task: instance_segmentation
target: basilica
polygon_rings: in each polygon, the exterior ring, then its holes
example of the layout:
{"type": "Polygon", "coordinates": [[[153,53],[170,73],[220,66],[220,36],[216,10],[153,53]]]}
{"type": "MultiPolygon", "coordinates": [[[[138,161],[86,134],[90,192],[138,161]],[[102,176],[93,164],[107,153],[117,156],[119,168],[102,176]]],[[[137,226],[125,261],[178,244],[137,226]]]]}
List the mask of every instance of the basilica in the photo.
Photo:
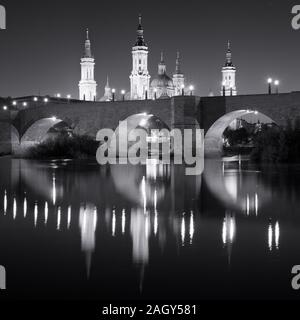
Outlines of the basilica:
{"type": "MultiPolygon", "coordinates": [[[[132,49],[132,71],[130,75],[130,92],[122,94],[124,99],[129,100],[164,99],[192,93],[193,89],[186,87],[185,75],[183,73],[181,67],[181,57],[179,51],[177,54],[175,71],[171,77],[167,73],[167,67],[164,59],[164,55],[162,52],[158,66],[158,74],[151,79],[148,69],[148,56],[149,52],[147,44],[144,37],[144,30],[142,24],[142,17],[139,15],[139,22],[137,30],[137,37],[134,45],[132,49]]],[[[91,46],[91,42],[89,38],[89,32],[87,29],[84,54],[81,60],[81,79],[79,83],[79,99],[86,101],[111,101],[116,99],[114,89],[111,89],[108,76],[106,85],[104,89],[104,94],[99,100],[97,97],[97,83],[94,77],[95,59],[92,54],[91,46]]],[[[237,95],[236,80],[236,69],[232,61],[232,54],[229,41],[226,56],[226,60],[222,70],[221,95],[226,96],[237,95]]]]}

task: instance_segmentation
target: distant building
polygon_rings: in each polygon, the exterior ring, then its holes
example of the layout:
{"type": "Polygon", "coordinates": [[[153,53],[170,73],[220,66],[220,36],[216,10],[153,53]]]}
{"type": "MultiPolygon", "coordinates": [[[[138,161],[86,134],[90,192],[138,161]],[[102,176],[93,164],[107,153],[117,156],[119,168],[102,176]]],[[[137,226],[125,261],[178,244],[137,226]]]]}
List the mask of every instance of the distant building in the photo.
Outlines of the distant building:
{"type": "Polygon", "coordinates": [[[79,83],[79,98],[80,100],[89,101],[96,101],[97,93],[97,84],[95,80],[94,79],[94,74],[95,60],[93,56],[92,57],[91,47],[91,43],[89,37],[89,30],[87,29],[86,35],[85,48],[84,55],[81,60],[81,79],[79,83]]]}
{"type": "Polygon", "coordinates": [[[152,98],[167,98],[171,97],[175,95],[175,88],[173,82],[173,80],[167,75],[166,70],[166,65],[164,61],[164,57],[162,52],[160,62],[158,66],[158,74],[156,78],[152,80],[151,85],[151,94],[152,98]]]}
{"type": "Polygon", "coordinates": [[[100,101],[105,102],[112,101],[113,99],[112,89],[110,87],[109,83],[109,79],[107,76],[107,83],[106,83],[104,96],[100,99],[100,101]]]}
{"type": "Polygon", "coordinates": [[[236,96],[237,94],[236,81],[236,68],[233,64],[232,59],[232,54],[231,49],[230,42],[228,42],[228,47],[226,55],[226,60],[225,64],[222,69],[222,82],[221,95],[224,96],[236,96]]]}

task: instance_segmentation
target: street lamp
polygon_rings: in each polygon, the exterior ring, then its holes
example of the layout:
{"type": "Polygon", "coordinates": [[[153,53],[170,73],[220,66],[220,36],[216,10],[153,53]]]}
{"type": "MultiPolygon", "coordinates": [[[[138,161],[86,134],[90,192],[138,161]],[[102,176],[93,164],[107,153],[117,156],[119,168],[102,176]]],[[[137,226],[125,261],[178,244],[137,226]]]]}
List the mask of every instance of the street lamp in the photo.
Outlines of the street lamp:
{"type": "Polygon", "coordinates": [[[47,103],[49,102],[49,99],[48,98],[44,98],[44,102],[47,103]]]}
{"type": "Polygon", "coordinates": [[[67,96],[68,101],[69,100],[71,99],[71,95],[69,93],[67,96]]]}
{"type": "Polygon", "coordinates": [[[276,90],[276,94],[279,94],[279,84],[280,84],[279,80],[275,80],[274,83],[276,90]]]}
{"type": "Polygon", "coordinates": [[[113,97],[111,98],[113,98],[112,101],[115,102],[115,95],[116,91],[117,90],[113,89],[112,90],[113,97]]]}
{"type": "Polygon", "coordinates": [[[61,98],[61,94],[59,93],[57,93],[56,97],[59,98],[61,98]]]}
{"type": "Polygon", "coordinates": [[[272,87],[273,79],[272,78],[268,78],[268,82],[267,80],[268,84],[268,94],[272,94],[272,87]]]}
{"type": "Polygon", "coordinates": [[[38,100],[37,96],[36,98],[35,96],[33,99],[34,102],[37,102],[38,100]]]}
{"type": "Polygon", "coordinates": [[[57,119],[54,115],[51,119],[54,123],[57,119]]]}
{"type": "Polygon", "coordinates": [[[12,104],[13,106],[17,106],[17,102],[15,101],[13,101],[12,104]]]}
{"type": "Polygon", "coordinates": [[[155,88],[154,91],[154,100],[157,100],[157,88],[155,88]]]}
{"type": "Polygon", "coordinates": [[[26,107],[27,106],[27,102],[23,102],[23,106],[26,107]]]}
{"type": "Polygon", "coordinates": [[[125,101],[125,97],[126,91],[124,90],[121,91],[122,99],[124,101],[125,101]]]}
{"type": "Polygon", "coordinates": [[[8,107],[7,106],[3,106],[3,110],[6,111],[8,110],[8,107]]]}
{"type": "Polygon", "coordinates": [[[193,96],[194,86],[192,85],[189,87],[190,91],[190,95],[193,96]]]}

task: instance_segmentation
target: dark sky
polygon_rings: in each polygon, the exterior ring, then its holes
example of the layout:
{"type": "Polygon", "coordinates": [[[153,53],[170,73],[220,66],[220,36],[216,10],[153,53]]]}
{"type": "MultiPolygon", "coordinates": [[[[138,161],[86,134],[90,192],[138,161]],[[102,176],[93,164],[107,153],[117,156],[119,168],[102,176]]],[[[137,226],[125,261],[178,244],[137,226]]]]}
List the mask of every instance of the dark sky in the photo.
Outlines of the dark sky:
{"type": "Polygon", "coordinates": [[[269,75],[282,81],[281,91],[300,90],[300,31],[294,31],[291,26],[291,8],[298,2],[289,0],[265,1],[233,0],[221,1],[211,0],[183,1],[173,0],[155,1],[115,1],[88,0],[80,1],[7,0],[0,3],[6,6],[7,14],[7,30],[0,32],[0,96],[17,96],[41,93],[52,95],[59,92],[65,95],[69,93],[74,97],[78,97],[78,83],[80,76],[80,60],[83,50],[86,27],[90,27],[93,53],[96,59],[96,79],[98,83],[98,96],[103,95],[106,75],[110,77],[112,86],[118,90],[129,89],[129,75],[131,71],[131,48],[135,40],[139,13],[142,13],[146,40],[149,46],[149,68],[152,78],[156,75],[160,52],[164,50],[169,74],[171,75],[175,67],[176,50],[180,50],[183,58],[183,70],[189,83],[194,83],[198,95],[207,95],[210,89],[219,94],[221,78],[220,70],[224,62],[227,40],[232,42],[233,59],[238,71],[237,84],[239,93],[263,93],[266,89],[265,80],[269,75]]]}

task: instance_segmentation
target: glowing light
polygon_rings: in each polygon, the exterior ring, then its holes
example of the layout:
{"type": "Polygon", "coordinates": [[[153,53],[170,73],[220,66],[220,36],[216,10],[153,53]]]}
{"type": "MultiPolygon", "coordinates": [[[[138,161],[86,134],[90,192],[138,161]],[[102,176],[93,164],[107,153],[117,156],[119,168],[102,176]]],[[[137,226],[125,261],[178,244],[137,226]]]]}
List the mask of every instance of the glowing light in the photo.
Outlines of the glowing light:
{"type": "Polygon", "coordinates": [[[126,93],[125,89],[124,91],[123,89],[121,92],[122,95],[125,95],[126,93]]]}
{"type": "Polygon", "coordinates": [[[44,98],[44,102],[47,103],[49,102],[49,99],[48,98],[44,98]]]}
{"type": "Polygon", "coordinates": [[[249,195],[247,195],[246,204],[246,212],[249,217],[250,211],[250,200],[249,195]]]}
{"type": "Polygon", "coordinates": [[[3,106],[3,110],[6,110],[4,111],[8,110],[8,107],[7,106],[3,106]]]}
{"type": "Polygon", "coordinates": [[[96,232],[98,219],[97,208],[98,207],[95,207],[93,213],[93,219],[94,217],[93,222],[94,228],[94,232],[96,232]]]}
{"type": "Polygon", "coordinates": [[[23,102],[23,106],[26,107],[28,105],[27,102],[23,102]]]}
{"type": "Polygon", "coordinates": [[[280,83],[279,80],[275,80],[274,82],[275,86],[279,86],[280,83]]]}
{"type": "Polygon", "coordinates": [[[114,209],[113,213],[112,222],[112,236],[115,237],[116,233],[116,214],[114,209]]]}
{"type": "Polygon", "coordinates": [[[226,220],[225,218],[223,222],[222,233],[222,240],[224,245],[226,245],[227,241],[227,225],[226,220]]]}
{"type": "Polygon", "coordinates": [[[194,243],[193,242],[194,232],[195,232],[194,225],[194,216],[193,212],[191,212],[190,223],[189,233],[190,235],[190,244],[194,243]]]}
{"type": "Polygon", "coordinates": [[[185,218],[183,214],[181,225],[181,234],[182,246],[186,245],[185,244],[185,240],[186,230],[185,218]]]}
{"type": "Polygon", "coordinates": [[[194,86],[192,84],[189,88],[190,91],[194,91],[194,86]]]}
{"type": "Polygon", "coordinates": [[[258,214],[259,203],[258,200],[258,195],[256,192],[255,197],[255,209],[256,217],[258,214]]]}
{"type": "Polygon", "coordinates": [[[147,207],[146,189],[146,180],[144,175],[141,186],[143,201],[144,209],[144,213],[146,213],[147,207]]]}
{"type": "Polygon", "coordinates": [[[7,193],[5,189],[4,198],[4,215],[6,215],[7,209],[7,193]]]}
{"type": "Polygon", "coordinates": [[[24,200],[23,207],[24,218],[26,218],[27,212],[27,200],[25,196],[24,200]]]}
{"type": "Polygon", "coordinates": [[[61,94],[59,93],[57,93],[56,96],[57,98],[61,98],[61,94]]]}
{"type": "Polygon", "coordinates": [[[14,198],[13,203],[13,219],[16,219],[17,213],[17,205],[16,198],[14,198]]]}
{"type": "Polygon", "coordinates": [[[68,97],[66,98],[70,100],[71,99],[71,95],[69,93],[67,96],[68,97]]]}
{"type": "Polygon", "coordinates": [[[70,229],[71,221],[71,206],[69,206],[68,209],[68,217],[67,228],[70,229]]]}
{"type": "Polygon", "coordinates": [[[57,121],[57,119],[54,115],[51,119],[53,122],[57,121]]]}
{"type": "Polygon", "coordinates": [[[61,207],[58,207],[57,220],[57,230],[60,230],[61,224],[61,207]]]}
{"type": "Polygon", "coordinates": [[[38,100],[37,96],[36,98],[35,96],[33,99],[34,102],[37,102],[38,100]]]}
{"type": "Polygon", "coordinates": [[[56,203],[56,181],[55,174],[53,174],[52,185],[52,195],[53,205],[57,204],[56,203]]]}
{"type": "Polygon", "coordinates": [[[257,115],[258,115],[258,111],[254,111],[254,114],[257,115]]]}
{"type": "Polygon", "coordinates": [[[273,237],[273,229],[271,224],[269,224],[268,233],[268,246],[270,251],[272,251],[273,237]]]}
{"type": "Polygon", "coordinates": [[[142,119],[139,125],[141,126],[139,127],[143,127],[147,125],[148,121],[146,119],[142,119]]]}
{"type": "Polygon", "coordinates": [[[181,85],[181,89],[184,89],[185,87],[185,85],[181,85]]]}
{"type": "Polygon", "coordinates": [[[122,212],[122,234],[125,234],[126,230],[126,215],[125,208],[122,212]]]}
{"type": "Polygon", "coordinates": [[[275,225],[275,244],[277,251],[279,248],[279,244],[280,232],[280,228],[278,220],[275,225]]]}
{"type": "Polygon", "coordinates": [[[39,204],[35,203],[34,212],[34,222],[35,228],[37,226],[38,214],[38,205],[39,204]]]}
{"type": "Polygon", "coordinates": [[[115,94],[116,93],[116,89],[112,89],[112,93],[115,94]]]}
{"type": "Polygon", "coordinates": [[[48,204],[46,201],[45,204],[44,213],[45,225],[47,225],[48,219],[48,204]]]}
{"type": "Polygon", "coordinates": [[[273,79],[272,78],[268,78],[268,80],[267,80],[270,85],[273,81],[273,79]]]}
{"type": "Polygon", "coordinates": [[[12,103],[13,106],[16,106],[17,104],[16,100],[15,102],[14,100],[12,103]]]}

